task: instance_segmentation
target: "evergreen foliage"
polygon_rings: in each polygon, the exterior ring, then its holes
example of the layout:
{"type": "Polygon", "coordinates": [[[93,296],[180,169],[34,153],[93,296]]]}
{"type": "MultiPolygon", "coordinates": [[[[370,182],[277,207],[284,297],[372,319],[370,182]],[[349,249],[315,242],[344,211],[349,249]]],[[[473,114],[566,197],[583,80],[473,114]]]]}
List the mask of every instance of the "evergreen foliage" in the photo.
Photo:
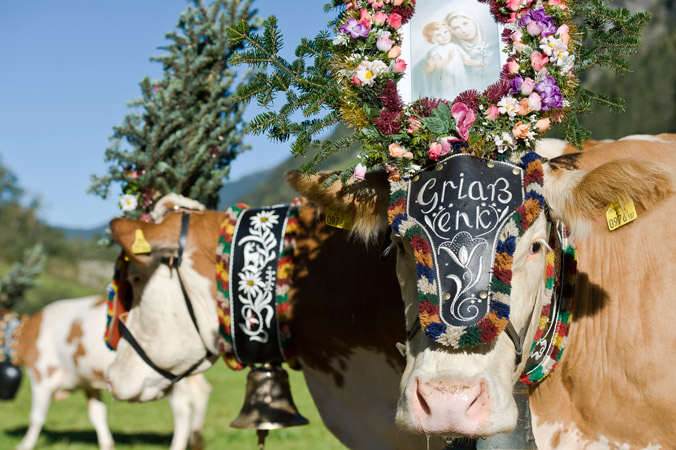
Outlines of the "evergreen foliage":
{"type": "Polygon", "coordinates": [[[257,31],[255,12],[251,7],[252,0],[216,0],[208,4],[201,0],[194,0],[180,16],[176,30],[166,34],[169,44],[161,48],[168,53],[150,59],[163,64],[163,77],[153,82],[146,77],[141,83],[141,97],[130,102],[129,106],[134,109],[115,129],[104,159],[110,164],[107,175],[93,176],[89,191],[106,199],[114,182],[121,185],[122,193],[136,196],[138,207],[127,214],[136,219],[151,209],[155,200],[170,192],[175,192],[199,201],[212,208],[217,205],[218,192],[229,173],[229,163],[241,152],[248,148],[242,143],[243,114],[246,104],[230,102],[228,98],[241,84],[249,81],[254,72],[238,74],[230,67],[229,60],[242,45],[230,43],[226,29],[233,23],[246,22],[252,31],[257,31]]]}
{"type": "MultiPolygon", "coordinates": [[[[249,83],[242,86],[233,98],[235,102],[256,100],[258,105],[269,110],[256,115],[245,130],[254,134],[267,134],[270,138],[281,142],[294,139],[291,149],[295,155],[305,155],[309,147],[317,147],[318,151],[311,160],[299,168],[303,172],[314,173],[321,163],[336,152],[346,149],[358,142],[360,129],[335,141],[320,140],[318,136],[340,120],[336,106],[341,94],[331,78],[331,61],[334,51],[331,32],[322,31],[312,40],[303,39],[296,49],[294,61],[287,61],[278,54],[283,44],[283,37],[278,29],[274,15],[265,21],[263,34],[257,34],[243,21],[230,27],[230,38],[233,44],[244,44],[247,48],[233,57],[232,64],[247,64],[261,70],[249,83]],[[285,96],[285,103],[277,107],[274,102],[280,94],[285,96]]],[[[641,33],[650,19],[650,13],[641,12],[632,14],[627,8],[610,8],[607,0],[577,0],[570,3],[577,27],[575,38],[582,43],[575,69],[578,76],[593,67],[601,67],[619,74],[629,71],[628,56],[638,49],[641,33]]],[[[570,111],[565,119],[564,132],[568,141],[580,147],[589,134],[580,124],[578,117],[599,104],[620,112],[624,108],[622,100],[581,87],[572,99],[570,111]]],[[[325,10],[344,8],[342,0],[334,0],[334,4],[326,5],[325,10]]],[[[352,175],[351,167],[340,174],[343,180],[352,175]]],[[[376,116],[379,112],[365,111],[367,115],[376,116]]]]}
{"type": "Polygon", "coordinates": [[[46,258],[41,244],[37,244],[32,248],[25,251],[23,261],[19,263],[15,263],[10,270],[0,281],[0,308],[12,309],[16,304],[22,300],[27,290],[33,287],[37,284],[37,277],[41,274],[46,258]]]}

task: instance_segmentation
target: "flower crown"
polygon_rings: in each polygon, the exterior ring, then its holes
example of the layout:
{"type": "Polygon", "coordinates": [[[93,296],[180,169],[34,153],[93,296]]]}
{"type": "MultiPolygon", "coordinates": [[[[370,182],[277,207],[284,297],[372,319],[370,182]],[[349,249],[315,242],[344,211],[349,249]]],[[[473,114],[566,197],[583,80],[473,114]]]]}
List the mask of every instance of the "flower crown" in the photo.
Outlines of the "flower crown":
{"type": "Polygon", "coordinates": [[[363,145],[360,153],[361,163],[355,168],[355,177],[360,178],[368,167],[383,165],[394,175],[409,175],[452,151],[467,152],[479,157],[500,160],[517,159],[527,150],[533,150],[535,141],[549,129],[552,122],[562,121],[578,82],[573,71],[577,43],[571,37],[571,15],[566,0],[479,0],[489,4],[495,21],[504,25],[502,39],[508,55],[499,80],[482,91],[467,90],[453,99],[423,97],[404,105],[397,88],[409,63],[402,58],[403,26],[412,18],[416,5],[415,0],[352,0],[341,15],[336,27],[337,35],[333,42],[335,51],[333,79],[344,93],[339,111],[343,122],[359,130],[363,145]]]}

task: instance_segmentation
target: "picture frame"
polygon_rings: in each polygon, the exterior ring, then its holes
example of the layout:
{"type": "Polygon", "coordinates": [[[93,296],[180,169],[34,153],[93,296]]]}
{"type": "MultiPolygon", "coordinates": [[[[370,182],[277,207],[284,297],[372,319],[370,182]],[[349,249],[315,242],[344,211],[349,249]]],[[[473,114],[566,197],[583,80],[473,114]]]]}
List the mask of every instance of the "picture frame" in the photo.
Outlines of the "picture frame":
{"type": "Polygon", "coordinates": [[[397,83],[403,102],[409,103],[421,98],[428,97],[451,101],[464,91],[473,90],[481,92],[501,78],[501,70],[507,59],[507,47],[501,38],[505,26],[496,22],[488,4],[473,0],[425,0],[417,3],[415,14],[407,24],[402,27],[402,57],[409,62],[403,78],[397,83]]]}

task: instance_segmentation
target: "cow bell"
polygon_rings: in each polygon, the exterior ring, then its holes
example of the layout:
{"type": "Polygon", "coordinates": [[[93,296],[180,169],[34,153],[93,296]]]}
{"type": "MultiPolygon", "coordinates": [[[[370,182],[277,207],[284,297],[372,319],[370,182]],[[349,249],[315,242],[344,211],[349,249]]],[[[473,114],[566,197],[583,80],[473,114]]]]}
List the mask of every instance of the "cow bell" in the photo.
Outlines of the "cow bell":
{"type": "Polygon", "coordinates": [[[0,362],[0,400],[12,400],[16,395],[21,381],[22,375],[20,368],[7,361],[0,362]]]}
{"type": "Polygon", "coordinates": [[[253,368],[248,374],[246,392],[243,406],[238,417],[230,423],[230,427],[246,429],[268,430],[308,424],[308,420],[299,413],[293,401],[287,372],[280,366],[267,363],[261,366],[253,368]]]}

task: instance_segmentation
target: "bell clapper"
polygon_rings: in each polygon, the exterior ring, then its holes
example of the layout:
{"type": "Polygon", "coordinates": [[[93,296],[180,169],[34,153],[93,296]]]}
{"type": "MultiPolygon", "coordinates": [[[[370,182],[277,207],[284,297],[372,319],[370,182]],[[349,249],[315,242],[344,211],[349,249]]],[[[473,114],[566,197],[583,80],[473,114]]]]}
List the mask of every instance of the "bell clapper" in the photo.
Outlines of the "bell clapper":
{"type": "Polygon", "coordinates": [[[258,439],[258,443],[257,445],[259,450],[264,450],[265,446],[265,440],[269,432],[268,430],[260,429],[258,430],[257,431],[258,439]]]}

